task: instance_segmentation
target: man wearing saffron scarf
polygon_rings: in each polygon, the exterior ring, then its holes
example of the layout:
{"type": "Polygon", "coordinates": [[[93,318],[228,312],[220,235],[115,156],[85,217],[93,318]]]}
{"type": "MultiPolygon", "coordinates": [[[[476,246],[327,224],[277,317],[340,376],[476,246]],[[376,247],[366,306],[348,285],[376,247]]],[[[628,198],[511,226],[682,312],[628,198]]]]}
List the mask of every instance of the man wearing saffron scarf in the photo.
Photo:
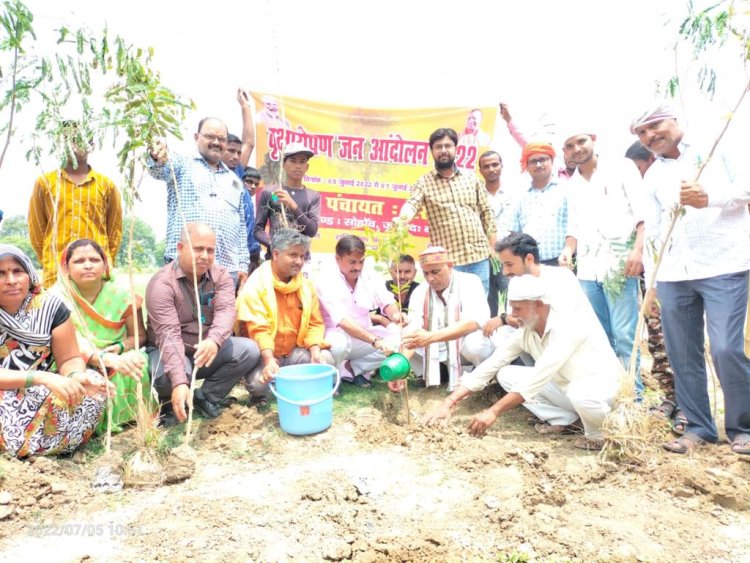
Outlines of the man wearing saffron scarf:
{"type": "Polygon", "coordinates": [[[268,394],[268,384],[283,366],[308,363],[321,363],[335,365],[324,339],[325,328],[316,291],[312,282],[304,277],[301,272],[310,246],[310,238],[295,230],[279,229],[274,232],[271,242],[271,260],[263,263],[251,276],[243,287],[237,299],[238,319],[249,337],[256,341],[260,349],[262,364],[246,375],[246,385],[251,395],[263,403],[268,394]]]}
{"type": "Polygon", "coordinates": [[[436,246],[429,248],[418,256],[426,283],[417,287],[411,297],[408,317],[410,322],[403,338],[406,353],[410,358],[415,351],[422,361],[412,365],[417,373],[423,372],[426,386],[441,385],[440,364],[444,363],[448,369],[449,389],[458,385],[463,364],[477,365],[486,359],[493,351],[493,343],[483,335],[481,329],[489,318],[489,309],[480,279],[476,275],[455,270],[453,262],[445,248],[436,246]]]}
{"type": "Polygon", "coordinates": [[[518,200],[511,223],[511,231],[529,234],[538,242],[541,264],[558,266],[558,258],[561,254],[565,245],[568,223],[568,213],[566,196],[553,174],[553,163],[555,156],[555,150],[549,143],[539,142],[531,142],[524,147],[521,159],[522,171],[528,171],[531,178],[531,184],[518,200]]]}

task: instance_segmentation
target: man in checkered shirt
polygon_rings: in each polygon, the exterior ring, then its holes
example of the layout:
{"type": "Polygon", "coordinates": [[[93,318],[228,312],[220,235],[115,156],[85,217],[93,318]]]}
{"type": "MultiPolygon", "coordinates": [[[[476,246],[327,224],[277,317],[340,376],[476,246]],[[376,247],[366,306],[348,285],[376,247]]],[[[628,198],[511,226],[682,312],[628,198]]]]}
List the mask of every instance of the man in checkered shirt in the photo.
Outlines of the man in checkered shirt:
{"type": "Polygon", "coordinates": [[[175,259],[180,233],[186,223],[203,222],[210,226],[216,235],[216,262],[228,271],[237,285],[242,283],[248,274],[249,260],[245,219],[244,191],[238,176],[221,161],[228,139],[227,127],[220,119],[206,118],[200,121],[195,137],[197,151],[191,155],[170,154],[164,141],[158,139],[150,151],[150,158],[147,164],[151,177],[167,182],[167,228],[165,252],[165,264],[175,259]]]}
{"type": "Polygon", "coordinates": [[[422,176],[414,186],[411,196],[401,209],[399,220],[410,222],[424,206],[426,210],[432,244],[446,248],[454,260],[454,268],[459,271],[475,274],[481,279],[486,296],[489,292],[490,259],[496,236],[496,226],[485,188],[472,170],[458,168],[455,163],[458,135],[453,129],[439,128],[430,135],[429,144],[435,164],[435,169],[422,176]]]}

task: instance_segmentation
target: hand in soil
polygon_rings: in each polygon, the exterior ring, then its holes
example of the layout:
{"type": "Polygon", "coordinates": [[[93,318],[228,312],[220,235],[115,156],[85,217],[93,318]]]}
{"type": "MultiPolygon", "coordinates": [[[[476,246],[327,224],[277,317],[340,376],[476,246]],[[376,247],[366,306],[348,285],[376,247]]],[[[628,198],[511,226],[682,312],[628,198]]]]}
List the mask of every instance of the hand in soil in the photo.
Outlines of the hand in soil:
{"type": "Polygon", "coordinates": [[[471,436],[480,437],[484,435],[487,428],[493,424],[498,417],[489,409],[485,409],[485,410],[476,415],[472,420],[469,426],[469,432],[471,436]]]}
{"type": "Polygon", "coordinates": [[[185,384],[175,386],[172,392],[171,399],[174,414],[180,423],[184,422],[187,418],[186,406],[189,394],[189,387],[185,384]]]}
{"type": "Polygon", "coordinates": [[[422,423],[428,426],[432,426],[442,421],[443,424],[446,424],[452,413],[452,406],[445,402],[434,410],[426,414],[422,419],[422,423]]]}

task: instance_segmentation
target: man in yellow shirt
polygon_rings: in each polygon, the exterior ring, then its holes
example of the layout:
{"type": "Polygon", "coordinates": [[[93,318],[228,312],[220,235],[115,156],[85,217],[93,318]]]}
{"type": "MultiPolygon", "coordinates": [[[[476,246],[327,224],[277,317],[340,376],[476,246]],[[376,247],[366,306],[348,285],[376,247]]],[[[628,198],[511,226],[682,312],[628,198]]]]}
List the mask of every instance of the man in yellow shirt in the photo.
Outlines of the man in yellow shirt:
{"type": "Polygon", "coordinates": [[[30,240],[43,268],[43,282],[45,287],[50,287],[56,280],[59,260],[67,244],[81,238],[88,238],[99,243],[106,251],[112,267],[122,238],[122,205],[119,191],[110,179],[94,171],[88,163],[88,156],[93,144],[79,123],[69,122],[66,126],[73,147],[74,161],[69,160],[64,168],[52,171],[39,177],[36,181],[30,202],[28,217],[30,240]]]}
{"type": "Polygon", "coordinates": [[[301,272],[310,244],[310,238],[295,230],[281,229],[275,231],[271,240],[271,260],[263,263],[250,277],[244,285],[237,299],[238,319],[249,337],[255,341],[260,349],[262,363],[246,376],[246,385],[251,395],[263,400],[268,393],[268,384],[283,366],[307,363],[320,363],[334,365],[333,355],[326,349],[330,346],[323,341],[325,328],[315,287],[301,272]]]}

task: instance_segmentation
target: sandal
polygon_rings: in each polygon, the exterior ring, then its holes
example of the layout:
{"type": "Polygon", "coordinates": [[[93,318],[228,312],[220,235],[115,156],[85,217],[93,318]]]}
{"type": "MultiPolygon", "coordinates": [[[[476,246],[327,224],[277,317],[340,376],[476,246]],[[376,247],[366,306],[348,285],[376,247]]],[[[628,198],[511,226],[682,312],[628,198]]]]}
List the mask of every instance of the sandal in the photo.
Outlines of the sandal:
{"type": "Polygon", "coordinates": [[[688,423],[686,416],[682,410],[677,406],[674,412],[672,420],[672,430],[675,434],[679,435],[683,435],[685,434],[688,423]]]}
{"type": "Polygon", "coordinates": [[[671,420],[674,416],[678,408],[675,402],[664,398],[660,405],[651,408],[650,412],[657,416],[666,420],[671,420]]]}
{"type": "Polygon", "coordinates": [[[535,430],[540,434],[545,435],[562,435],[581,434],[583,431],[582,427],[577,424],[581,421],[577,421],[569,425],[551,425],[545,422],[538,423],[534,425],[535,430]]]}
{"type": "Polygon", "coordinates": [[[670,442],[661,445],[664,449],[672,453],[683,454],[691,453],[693,449],[699,446],[703,446],[708,444],[708,442],[695,434],[689,433],[685,433],[684,435],[670,442]]]}
{"type": "Polygon", "coordinates": [[[735,436],[730,445],[732,451],[737,454],[742,455],[750,455],[750,434],[742,433],[735,436]]]}
{"type": "Polygon", "coordinates": [[[585,436],[581,436],[573,442],[573,446],[576,448],[589,451],[601,451],[604,446],[604,439],[589,438],[585,436]]]}

